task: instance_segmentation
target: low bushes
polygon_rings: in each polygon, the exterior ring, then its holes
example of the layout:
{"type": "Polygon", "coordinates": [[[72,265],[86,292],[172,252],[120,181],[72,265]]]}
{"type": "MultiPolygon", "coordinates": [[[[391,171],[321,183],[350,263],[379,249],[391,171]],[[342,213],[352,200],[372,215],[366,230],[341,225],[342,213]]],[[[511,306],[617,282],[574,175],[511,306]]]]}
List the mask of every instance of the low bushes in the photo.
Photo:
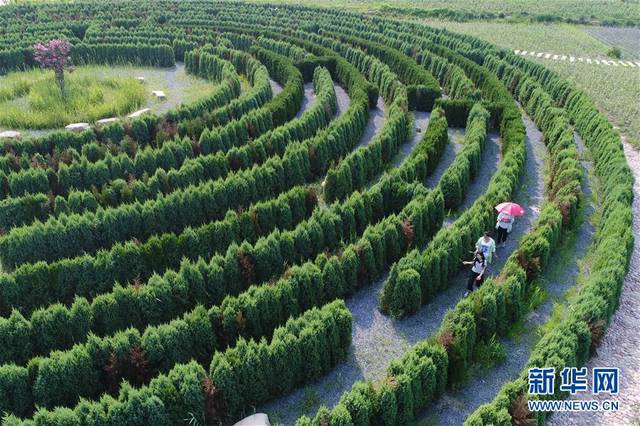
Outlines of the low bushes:
{"type": "Polygon", "coordinates": [[[10,211],[12,215],[6,215],[5,229],[30,223],[36,219],[44,220],[52,213],[56,215],[94,211],[100,206],[112,207],[137,201],[142,202],[157,195],[158,191],[166,194],[190,184],[224,177],[232,170],[245,169],[265,161],[273,154],[283,155],[287,146],[294,145],[292,139],[296,141],[307,139],[331,120],[336,107],[333,84],[329,72],[323,68],[317,68],[315,83],[318,102],[301,116],[274,130],[266,131],[273,125],[260,126],[261,120],[271,116],[270,112],[263,108],[247,113],[240,119],[218,129],[214,139],[209,130],[205,130],[198,146],[187,139],[165,142],[158,150],[147,147],[132,159],[125,154],[114,156],[107,154],[104,159],[93,163],[84,159],[69,166],[61,163],[57,175],[50,176],[49,180],[56,183],[57,193],[66,194],[66,198],[59,195],[52,201],[37,194],[0,201],[0,211],[10,211]],[[93,192],[75,191],[75,189],[94,188],[93,192]],[[243,145],[229,151],[231,145],[243,145]],[[223,155],[218,151],[228,151],[223,155]],[[253,141],[258,134],[263,134],[253,141]]]}
{"type": "Polygon", "coordinates": [[[481,167],[481,154],[486,142],[489,114],[479,103],[470,111],[465,132],[464,145],[462,149],[457,155],[453,163],[445,172],[440,180],[439,185],[445,197],[445,207],[449,209],[454,209],[461,205],[465,197],[468,186],[472,179],[475,178],[481,167]]]}
{"type": "Polygon", "coordinates": [[[351,149],[365,125],[368,97],[362,77],[356,78],[352,74],[357,71],[340,63],[338,73],[344,73],[339,80],[349,82],[350,109],[327,128],[305,143],[286,152],[282,158],[272,157],[260,166],[231,175],[225,179],[186,188],[141,204],[137,203],[80,215],[65,215],[26,227],[14,229],[1,240],[3,264],[9,267],[42,259],[48,261],[79,255],[81,251],[92,252],[99,248],[110,246],[115,242],[134,237],[141,239],[157,233],[177,231],[188,225],[196,225],[221,218],[228,208],[242,206],[263,199],[324,174],[330,162],[337,160],[351,149]]]}
{"type": "Polygon", "coordinates": [[[428,343],[419,343],[409,352],[389,366],[385,379],[376,384],[357,382],[350,391],[344,394],[337,405],[331,411],[322,406],[313,419],[303,416],[297,420],[296,426],[318,426],[328,424],[360,425],[379,424],[389,425],[402,424],[411,424],[423,407],[440,396],[444,391],[447,383],[448,355],[445,349],[440,345],[428,343]]]}
{"type": "Polygon", "coordinates": [[[384,63],[388,65],[391,70],[397,74],[400,81],[411,87],[408,93],[409,108],[430,112],[436,99],[441,95],[439,85],[435,78],[424,68],[420,67],[416,62],[402,53],[390,47],[358,37],[344,35],[344,33],[326,33],[337,39],[350,44],[361,47],[371,54],[380,59],[384,63]]]}
{"type": "MultiPolygon", "coordinates": [[[[30,398],[29,391],[33,394],[33,402],[51,409],[57,404],[74,405],[79,397],[91,395],[103,379],[103,386],[120,377],[126,377],[141,388],[134,389],[125,382],[117,401],[108,395],[95,402],[83,401],[73,409],[57,408],[50,412],[40,407],[33,418],[37,421],[46,417],[55,424],[61,421],[87,422],[99,415],[109,424],[128,423],[137,418],[145,418],[155,424],[174,424],[182,422],[186,413],[191,413],[204,423],[210,424],[234,419],[253,406],[319,377],[344,358],[351,343],[351,314],[341,300],[317,309],[312,309],[275,330],[270,343],[240,340],[235,347],[216,354],[211,361],[209,376],[198,361],[177,365],[168,372],[149,381],[154,354],[164,350],[157,338],[149,337],[150,346],[118,354],[118,345],[91,348],[95,358],[79,345],[68,358],[40,359],[32,364],[33,379],[20,375],[21,368],[11,370],[13,389],[23,390],[20,394],[0,386],[0,408],[15,415],[30,416],[35,408],[25,401],[18,407],[9,406],[8,392],[21,398],[30,398]],[[83,376],[56,375],[54,368],[89,373],[83,376]],[[90,372],[99,370],[102,365],[106,372],[102,379],[90,372]],[[49,390],[57,388],[57,392],[41,393],[45,381],[49,390]],[[211,404],[218,409],[212,411],[206,408],[211,404]]],[[[164,343],[182,351],[177,340],[168,340],[164,343]]],[[[207,317],[200,317],[203,329],[207,327],[207,317]]],[[[17,419],[13,417],[6,421],[16,424],[17,419]]],[[[132,330],[127,338],[136,339],[132,330]]],[[[126,341],[124,333],[120,338],[126,341]]]]}
{"type": "MultiPolygon", "coordinates": [[[[210,135],[211,128],[224,125],[234,120],[239,120],[245,114],[260,107],[261,116],[267,116],[266,121],[262,126],[266,130],[286,123],[289,119],[293,118],[300,107],[303,96],[303,82],[302,75],[289,59],[283,56],[254,45],[250,50],[255,57],[255,65],[247,67],[247,73],[252,83],[251,91],[247,95],[231,101],[226,105],[215,110],[206,112],[191,120],[182,121],[178,123],[178,130],[179,134],[197,138],[206,146],[209,137],[215,137],[216,134],[210,135]],[[269,80],[269,73],[277,81],[283,83],[283,91],[273,98],[271,86],[269,80]],[[202,140],[201,136],[206,129],[210,129],[202,140]]],[[[246,131],[253,137],[259,135],[258,131],[261,126],[254,125],[246,131]]],[[[246,60],[241,57],[249,55],[244,52],[238,52],[237,59],[229,58],[233,61],[246,60]]],[[[222,49],[222,54],[226,55],[231,51],[222,49]]],[[[198,54],[205,57],[209,54],[205,51],[198,54]]]]}
{"type": "Polygon", "coordinates": [[[23,265],[11,273],[0,275],[0,307],[12,306],[26,316],[38,307],[43,307],[55,301],[70,305],[76,296],[91,298],[111,290],[115,283],[144,282],[154,273],[161,273],[166,270],[179,267],[181,260],[185,258],[195,261],[199,257],[207,258],[218,252],[224,252],[232,242],[240,243],[245,240],[252,242],[276,229],[289,230],[301,221],[310,216],[316,203],[315,193],[311,190],[297,187],[274,199],[254,204],[245,211],[229,211],[222,220],[208,223],[194,228],[187,228],[180,234],[170,233],[153,236],[143,243],[132,241],[116,244],[108,250],[100,250],[94,255],[86,255],[50,263],[41,262],[23,265]]]}
{"type": "MultiPolygon", "coordinates": [[[[477,200],[471,208],[465,211],[455,223],[439,232],[429,244],[425,251],[421,253],[417,250],[411,252],[392,267],[391,272],[380,295],[380,307],[383,312],[399,317],[415,312],[421,305],[427,303],[436,293],[447,285],[447,280],[459,270],[459,261],[472,246],[474,236],[479,235],[493,222],[493,205],[514,190],[519,176],[518,171],[524,161],[522,152],[517,152],[502,166],[493,178],[487,192],[477,200]]],[[[458,205],[462,200],[461,194],[472,176],[479,170],[480,151],[485,139],[488,113],[478,104],[469,116],[469,122],[465,136],[465,146],[445,172],[438,186],[444,195],[445,209],[458,205]]],[[[442,115],[445,125],[447,120],[442,115]]]]}
{"type": "Polygon", "coordinates": [[[393,94],[393,102],[387,109],[384,128],[374,138],[368,145],[358,148],[347,156],[335,167],[328,170],[324,185],[324,194],[327,201],[331,202],[337,199],[343,199],[353,191],[363,187],[383,170],[383,166],[392,160],[400,145],[404,144],[410,136],[409,118],[407,114],[407,106],[406,87],[400,85],[393,94]]]}
{"type": "MultiPolygon", "coordinates": [[[[564,105],[565,110],[582,136],[592,156],[600,185],[602,213],[594,240],[592,255],[595,260],[585,281],[568,307],[573,313],[546,333],[535,346],[525,369],[518,379],[504,385],[493,401],[482,406],[469,417],[465,424],[472,425],[494,424],[498,418],[508,422],[512,422],[512,407],[528,399],[527,369],[537,367],[554,367],[558,372],[565,367],[582,366],[597,346],[618,303],[619,294],[628,266],[629,258],[633,247],[631,229],[632,176],[626,163],[618,135],[588,97],[572,85],[561,80],[552,72],[527,61],[508,56],[507,59],[525,73],[539,81],[559,105],[564,105]]],[[[525,411],[526,421],[544,422],[548,413],[543,412],[531,413],[525,411]]],[[[556,399],[566,396],[556,386],[556,394],[549,397],[556,399]]],[[[567,217],[565,208],[563,218],[567,217]]]]}
{"type": "MultiPolygon", "coordinates": [[[[25,360],[34,355],[47,353],[51,350],[67,348],[75,342],[84,341],[89,330],[101,336],[131,326],[141,327],[170,320],[199,303],[210,305],[222,300],[228,294],[236,294],[255,283],[262,283],[283,272],[290,265],[309,260],[326,250],[336,250],[343,244],[362,234],[370,223],[374,223],[391,213],[400,211],[414,196],[414,185],[403,184],[400,179],[404,174],[386,179],[363,194],[356,193],[343,204],[334,204],[330,209],[316,210],[309,220],[301,223],[291,231],[281,232],[277,230],[252,245],[246,242],[239,246],[232,243],[224,255],[215,255],[207,262],[201,259],[191,262],[182,262],[178,272],[168,271],[163,277],[153,276],[145,285],[134,277],[132,286],[114,285],[113,278],[102,278],[111,292],[97,296],[91,303],[81,297],[75,297],[75,293],[94,295],[101,289],[92,287],[93,281],[79,277],[80,287],[75,289],[62,280],[61,287],[52,287],[43,282],[45,275],[37,282],[49,290],[41,297],[32,297],[28,306],[33,307],[40,301],[44,304],[51,299],[50,293],[61,295],[63,301],[68,302],[75,298],[70,308],[58,304],[34,311],[28,321],[17,310],[7,319],[0,319],[0,334],[15,343],[0,352],[0,358],[6,362],[25,360]],[[178,288],[182,289],[172,308],[168,306],[159,312],[154,309],[155,301],[167,298],[173,299],[178,288]],[[12,330],[18,324],[23,324],[25,333],[14,335],[12,330]],[[52,329],[57,330],[51,338],[52,329]]],[[[309,196],[293,197],[292,212],[296,206],[294,217],[299,222],[316,203],[309,203],[309,196]]],[[[9,300],[13,300],[21,287],[31,284],[22,280],[12,281],[6,276],[3,280],[3,292],[9,300]]],[[[429,223],[438,220],[438,202],[424,207],[435,210],[424,218],[429,223]]],[[[422,221],[413,224],[414,239],[420,239],[424,232],[422,221]]],[[[263,220],[268,220],[270,211],[263,208],[259,216],[263,220]]],[[[56,274],[60,268],[52,268],[49,273],[56,274]]],[[[417,179],[422,175],[417,172],[410,175],[417,179]]],[[[36,264],[46,270],[47,264],[36,264]]],[[[244,228],[246,224],[235,225],[244,228]]]]}

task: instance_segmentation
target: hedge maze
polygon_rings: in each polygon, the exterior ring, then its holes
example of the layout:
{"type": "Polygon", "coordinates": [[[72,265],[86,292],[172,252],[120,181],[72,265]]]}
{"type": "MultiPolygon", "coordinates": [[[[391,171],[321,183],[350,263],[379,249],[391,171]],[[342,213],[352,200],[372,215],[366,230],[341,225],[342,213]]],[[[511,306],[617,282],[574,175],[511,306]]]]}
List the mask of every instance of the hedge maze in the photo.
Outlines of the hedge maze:
{"type": "MultiPolygon", "coordinates": [[[[502,267],[475,292],[457,302],[440,321],[438,331],[410,347],[373,380],[354,382],[337,403],[299,417],[296,425],[410,425],[447,390],[464,385],[478,345],[505,335],[526,313],[533,281],[542,274],[563,234],[578,225],[583,174],[573,132],[583,138],[593,163],[601,209],[593,245],[594,259],[589,275],[569,303],[572,314],[547,331],[531,353],[527,366],[580,366],[590,358],[616,306],[632,248],[632,179],[617,133],[584,92],[543,67],[476,38],[395,19],[314,8],[200,1],[120,1],[8,5],[0,8],[0,73],[35,68],[32,44],[58,38],[70,40],[74,64],[170,66],[182,61],[188,73],[216,84],[211,94],[165,113],[126,118],[81,132],[58,130],[35,137],[0,141],[0,410],[5,425],[231,424],[264,405],[322,378],[348,358],[358,317],[344,303],[356,294],[381,284],[378,305],[369,306],[397,320],[414,314],[458,282],[464,258],[482,232],[495,224],[494,206],[516,195],[527,161],[524,116],[528,115],[543,133],[547,159],[544,200],[539,214],[502,267]],[[483,172],[483,155],[490,131],[500,133],[500,163],[480,195],[468,192],[469,185],[483,172]],[[463,145],[432,186],[424,183],[445,157],[451,127],[465,127],[463,145]],[[369,140],[363,137],[378,97],[384,100],[384,123],[369,140]],[[414,128],[415,111],[430,113],[427,129],[419,134],[414,128]],[[448,225],[443,220],[472,197],[473,202],[448,225]],[[302,108],[306,83],[313,86],[314,100],[302,108]]],[[[525,371],[467,418],[466,425],[520,424],[513,408],[528,394],[525,371]]],[[[529,420],[544,421],[545,413],[528,413],[529,420]]]]}

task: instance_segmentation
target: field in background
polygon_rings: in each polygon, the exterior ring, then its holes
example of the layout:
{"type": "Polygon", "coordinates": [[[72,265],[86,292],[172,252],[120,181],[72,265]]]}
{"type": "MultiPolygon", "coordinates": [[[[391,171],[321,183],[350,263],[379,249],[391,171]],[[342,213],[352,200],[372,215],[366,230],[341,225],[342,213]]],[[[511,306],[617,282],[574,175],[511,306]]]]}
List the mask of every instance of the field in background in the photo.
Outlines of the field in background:
{"type": "MultiPolygon", "coordinates": [[[[285,0],[281,3],[293,3],[332,8],[341,8],[363,12],[388,14],[391,10],[396,18],[402,18],[400,7],[414,15],[403,15],[407,19],[476,36],[506,48],[594,58],[607,58],[607,51],[612,47],[620,47],[623,59],[640,60],[640,2],[636,0],[569,0],[565,1],[545,0],[488,0],[474,1],[472,8],[467,5],[472,3],[449,0],[375,0],[369,1],[347,0],[324,0],[320,2],[308,0],[285,0]],[[489,13],[498,15],[498,19],[472,20],[465,22],[417,17],[420,11],[429,11],[436,8],[443,8],[475,14],[489,13]],[[523,22],[547,15],[588,22],[623,21],[627,23],[634,22],[637,27],[608,27],[559,23],[523,22]]],[[[593,97],[599,107],[621,131],[632,144],[640,147],[640,67],[601,66],[537,58],[530,58],[542,63],[585,90],[593,97]]],[[[261,3],[274,3],[274,0],[252,0],[261,3]]]]}
{"type": "MultiPolygon", "coordinates": [[[[615,42],[614,34],[623,40],[618,46],[624,46],[623,59],[631,60],[640,58],[640,29],[630,28],[621,28],[613,29],[562,24],[511,24],[491,22],[475,22],[459,23],[428,20],[423,22],[435,27],[443,27],[453,31],[474,35],[506,48],[594,58],[606,58],[606,52],[615,42]],[[609,44],[592,36],[593,32],[607,35],[609,44]]],[[[640,71],[640,67],[605,66],[554,60],[532,57],[527,58],[537,61],[577,84],[591,95],[599,107],[635,146],[640,146],[640,71]]]]}
{"type": "Polygon", "coordinates": [[[591,23],[634,25],[637,27],[640,23],[640,2],[636,0],[530,0],[480,0],[470,1],[448,0],[324,0],[320,1],[304,0],[252,0],[262,3],[273,3],[304,4],[317,7],[338,8],[345,8],[361,12],[368,12],[374,10],[394,11],[395,8],[403,8],[408,12],[418,15],[432,12],[435,9],[442,9],[438,13],[446,13],[445,9],[452,12],[461,12],[456,19],[464,19],[463,15],[478,15],[483,14],[487,17],[514,21],[531,19],[544,22],[561,19],[591,23]]]}

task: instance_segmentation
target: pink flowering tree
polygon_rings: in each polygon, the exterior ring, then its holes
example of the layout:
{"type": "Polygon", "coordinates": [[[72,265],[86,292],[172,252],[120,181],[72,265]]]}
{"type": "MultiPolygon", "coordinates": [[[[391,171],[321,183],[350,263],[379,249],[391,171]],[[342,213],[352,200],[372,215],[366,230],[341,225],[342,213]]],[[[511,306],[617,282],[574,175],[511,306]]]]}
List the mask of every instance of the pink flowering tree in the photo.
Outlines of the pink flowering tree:
{"type": "Polygon", "coordinates": [[[72,44],[67,40],[55,39],[45,43],[38,43],[33,46],[34,50],[34,58],[40,65],[43,68],[53,69],[55,73],[55,77],[62,93],[64,94],[65,83],[64,78],[64,72],[66,68],[71,73],[73,69],[70,56],[72,44]]]}

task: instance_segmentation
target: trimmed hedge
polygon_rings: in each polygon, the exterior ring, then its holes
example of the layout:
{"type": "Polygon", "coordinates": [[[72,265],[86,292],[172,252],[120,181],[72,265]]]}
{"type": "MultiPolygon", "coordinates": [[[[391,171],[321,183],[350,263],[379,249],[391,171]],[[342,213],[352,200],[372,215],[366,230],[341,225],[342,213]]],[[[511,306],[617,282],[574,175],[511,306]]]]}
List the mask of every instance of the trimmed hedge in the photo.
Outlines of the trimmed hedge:
{"type": "Polygon", "coordinates": [[[285,153],[282,158],[274,157],[267,160],[263,165],[231,175],[226,179],[190,187],[150,201],[125,205],[112,209],[79,215],[62,215],[46,222],[12,230],[9,234],[0,240],[3,264],[9,267],[42,259],[49,261],[78,255],[82,251],[91,252],[127,238],[146,238],[151,235],[164,232],[174,232],[188,225],[195,225],[220,218],[228,208],[246,205],[269,197],[298,184],[309,181],[324,174],[330,162],[335,161],[348,152],[363,130],[366,120],[368,96],[361,76],[355,77],[356,70],[339,61],[337,69],[340,81],[348,82],[348,88],[351,101],[349,110],[313,138],[285,153]]]}
{"type": "Polygon", "coordinates": [[[77,295],[89,299],[111,290],[116,283],[144,282],[155,273],[161,273],[168,269],[177,268],[184,258],[194,261],[199,257],[209,258],[216,252],[225,252],[229,245],[247,240],[253,242],[276,229],[289,230],[311,215],[316,203],[316,198],[313,190],[296,187],[274,199],[255,204],[245,211],[229,211],[222,220],[207,223],[195,228],[186,228],[181,234],[169,233],[153,236],[143,243],[133,241],[117,243],[108,250],[100,250],[94,255],[88,255],[47,263],[24,264],[10,274],[0,274],[0,308],[11,307],[26,316],[39,307],[44,307],[53,302],[60,302],[69,306],[77,295]]]}
{"type": "MultiPolygon", "coordinates": [[[[632,218],[631,210],[633,179],[625,160],[618,135],[584,92],[559,79],[556,74],[523,60],[507,55],[507,60],[519,68],[522,72],[539,81],[552,96],[557,105],[563,106],[585,141],[594,161],[596,174],[599,178],[602,214],[594,239],[593,257],[598,260],[591,267],[589,275],[569,307],[573,314],[548,331],[535,346],[525,369],[518,379],[504,385],[493,401],[482,406],[469,417],[465,424],[472,425],[492,424],[499,418],[511,421],[510,410],[515,400],[528,397],[526,376],[528,368],[552,366],[558,371],[567,366],[583,366],[594,351],[600,328],[605,328],[617,306],[620,292],[629,263],[629,258],[633,248],[633,237],[631,232],[632,218]]],[[[544,422],[548,413],[530,413],[532,421],[544,422]]],[[[556,394],[548,397],[556,399],[566,396],[556,386],[556,394]]]]}
{"type": "MultiPolygon", "coordinates": [[[[519,158],[507,166],[501,166],[494,176],[485,194],[478,199],[471,208],[466,210],[454,224],[441,230],[422,253],[417,250],[413,251],[394,265],[380,295],[380,310],[397,318],[414,312],[433,297],[459,269],[459,260],[473,243],[472,237],[480,234],[494,220],[492,207],[500,198],[514,191],[518,178],[517,168],[522,166],[523,158],[519,158]]],[[[462,202],[465,190],[472,177],[476,175],[480,167],[480,157],[487,133],[488,112],[477,103],[469,116],[464,147],[444,173],[438,185],[444,196],[445,208],[454,208],[462,202]]],[[[446,135],[446,120],[443,113],[440,109],[439,115],[446,135]]]]}
{"type": "MultiPolygon", "coordinates": [[[[69,358],[42,359],[32,365],[33,379],[19,375],[20,368],[13,371],[13,385],[28,392],[16,396],[29,398],[29,387],[34,399],[41,406],[33,416],[36,423],[45,420],[53,425],[61,422],[86,423],[101,418],[108,424],[129,424],[136,419],[144,424],[165,425],[182,423],[185,413],[191,413],[197,420],[211,424],[234,419],[254,405],[318,378],[345,357],[351,343],[351,314],[342,301],[336,301],[319,309],[312,309],[275,330],[269,344],[264,339],[259,342],[240,340],[235,347],[215,354],[211,362],[209,375],[198,361],[177,365],[168,372],[150,380],[141,380],[141,367],[135,361],[163,353],[163,348],[155,341],[147,350],[119,354],[116,341],[112,347],[91,348],[98,357],[95,361],[104,363],[108,372],[113,372],[115,363],[120,362],[129,368],[130,382],[144,385],[135,390],[125,381],[116,400],[107,394],[96,402],[82,401],[73,409],[52,407],[56,404],[74,405],[79,395],[92,395],[90,384],[97,387],[99,378],[95,375],[84,376],[62,375],[56,378],[55,367],[71,372],[76,370],[88,373],[96,368],[79,346],[69,358]],[[41,393],[46,382],[47,389],[56,388],[58,393],[41,393]],[[206,410],[209,405],[219,408],[215,410],[206,410]],[[264,385],[255,387],[255,380],[264,385]]],[[[14,415],[31,416],[35,407],[23,404],[20,411],[14,411],[14,415]]],[[[9,399],[1,398],[0,409],[7,410],[9,399]]],[[[8,424],[17,424],[17,417],[7,418],[8,424]]],[[[206,328],[207,318],[203,317],[202,327],[206,328]]]]}

